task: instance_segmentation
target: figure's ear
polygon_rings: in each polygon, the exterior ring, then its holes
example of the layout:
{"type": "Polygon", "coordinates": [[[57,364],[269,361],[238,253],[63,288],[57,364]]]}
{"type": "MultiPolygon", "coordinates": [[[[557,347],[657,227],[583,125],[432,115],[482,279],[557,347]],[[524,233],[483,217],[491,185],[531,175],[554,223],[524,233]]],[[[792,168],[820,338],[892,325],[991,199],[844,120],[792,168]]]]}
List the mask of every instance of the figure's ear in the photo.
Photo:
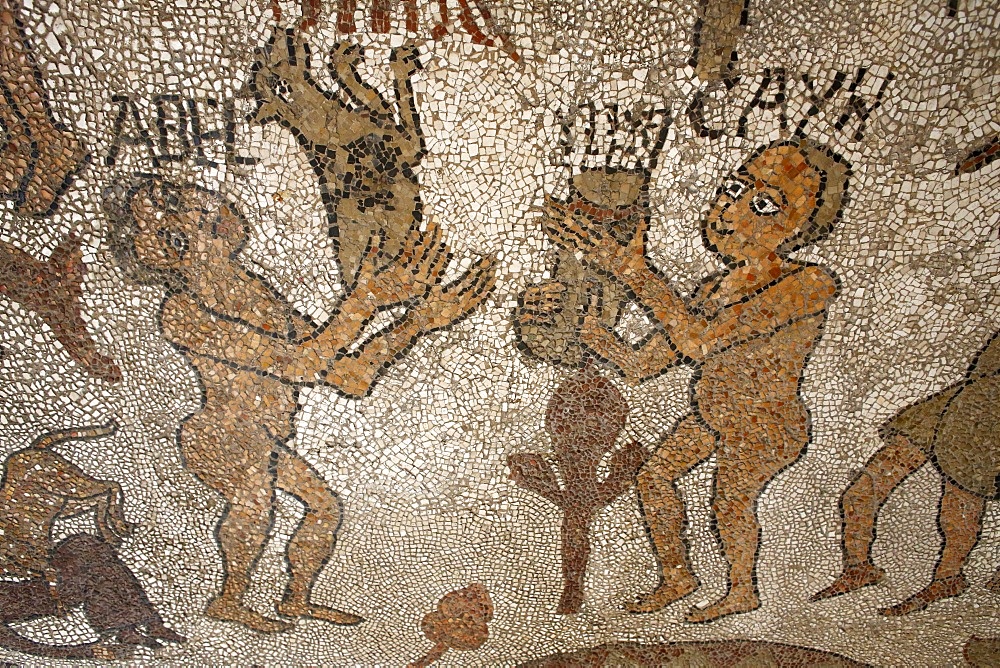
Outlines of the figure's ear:
{"type": "Polygon", "coordinates": [[[225,240],[227,246],[233,251],[239,251],[248,238],[248,227],[246,221],[235,207],[228,203],[221,203],[212,231],[214,237],[225,240]]]}
{"type": "Polygon", "coordinates": [[[161,192],[161,188],[157,187],[155,183],[151,180],[134,189],[128,201],[133,219],[143,228],[157,217],[158,213],[161,217],[165,212],[166,204],[161,192]]]}

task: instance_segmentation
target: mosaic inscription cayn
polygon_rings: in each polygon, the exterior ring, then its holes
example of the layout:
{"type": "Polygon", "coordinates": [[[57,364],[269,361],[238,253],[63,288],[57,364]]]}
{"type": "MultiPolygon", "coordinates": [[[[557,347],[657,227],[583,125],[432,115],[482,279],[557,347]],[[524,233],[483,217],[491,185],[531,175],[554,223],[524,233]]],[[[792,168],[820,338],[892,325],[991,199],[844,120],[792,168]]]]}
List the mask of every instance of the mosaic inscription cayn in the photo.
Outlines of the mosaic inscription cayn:
{"type": "Polygon", "coordinates": [[[135,646],[158,648],[161,640],[183,643],[185,638],[166,627],[133,573],[119,560],[114,548],[132,532],[132,526],[125,518],[121,485],[92,477],[51,449],[66,440],[98,439],[115,433],[115,424],[42,434],[28,447],[14,452],[6,459],[0,495],[0,614],[0,647],[51,658],[127,658],[135,646]],[[103,636],[99,642],[71,645],[41,644],[17,634],[7,624],[48,616],[61,616],[80,605],[91,627],[103,636]],[[51,536],[55,520],[93,513],[99,535],[76,533],[53,546],[51,536]]]}
{"type": "Polygon", "coordinates": [[[293,437],[299,387],[325,384],[353,397],[366,394],[384,370],[407,351],[419,336],[451,325],[477,308],[493,287],[492,260],[488,257],[450,284],[440,282],[450,254],[438,227],[430,222],[424,232],[411,226],[401,251],[386,260],[380,233],[371,238],[361,260],[356,288],[345,296],[331,319],[319,326],[299,315],[262,279],[246,270],[237,259],[248,238],[248,226],[234,204],[207,190],[149,179],[131,188],[109,193],[105,206],[114,224],[119,263],[135,281],[167,287],[159,318],[165,337],[186,354],[199,373],[203,391],[202,408],[182,424],[179,443],[187,468],[228,502],[216,533],[224,561],[223,591],[208,604],[207,616],[238,622],[263,633],[290,629],[290,623],[261,615],[242,603],[256,562],[266,541],[274,511],[276,488],[287,492],[304,503],[307,513],[286,546],[291,578],[277,611],[286,618],[311,617],[337,624],[358,624],[361,617],[311,602],[311,590],[334,547],[341,516],[340,501],[319,474],[287,445],[293,437]],[[406,304],[406,314],[374,336],[365,338],[365,326],[380,310],[406,304]]]}

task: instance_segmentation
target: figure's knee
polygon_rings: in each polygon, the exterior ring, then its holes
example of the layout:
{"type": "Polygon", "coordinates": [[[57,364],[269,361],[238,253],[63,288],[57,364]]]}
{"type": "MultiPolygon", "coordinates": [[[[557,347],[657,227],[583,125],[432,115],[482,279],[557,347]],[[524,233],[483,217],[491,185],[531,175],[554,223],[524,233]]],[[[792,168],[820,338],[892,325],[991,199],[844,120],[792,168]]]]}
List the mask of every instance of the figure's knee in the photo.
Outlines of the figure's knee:
{"type": "Polygon", "coordinates": [[[295,453],[283,448],[278,453],[276,484],[278,488],[292,495],[304,505],[308,520],[325,523],[332,523],[334,530],[339,525],[342,513],[341,503],[339,498],[305,460],[295,453]]]}
{"type": "Polygon", "coordinates": [[[865,468],[859,473],[841,496],[841,507],[846,510],[858,508],[867,503],[870,504],[874,497],[874,485],[871,473],[865,468]]]}
{"type": "Polygon", "coordinates": [[[659,455],[654,455],[638,471],[637,480],[640,490],[647,488],[653,491],[672,491],[676,480],[682,476],[686,471],[665,456],[659,455]]]}
{"type": "Polygon", "coordinates": [[[721,530],[739,523],[756,523],[755,509],[758,493],[746,493],[741,491],[717,489],[712,501],[712,509],[721,530]]]}

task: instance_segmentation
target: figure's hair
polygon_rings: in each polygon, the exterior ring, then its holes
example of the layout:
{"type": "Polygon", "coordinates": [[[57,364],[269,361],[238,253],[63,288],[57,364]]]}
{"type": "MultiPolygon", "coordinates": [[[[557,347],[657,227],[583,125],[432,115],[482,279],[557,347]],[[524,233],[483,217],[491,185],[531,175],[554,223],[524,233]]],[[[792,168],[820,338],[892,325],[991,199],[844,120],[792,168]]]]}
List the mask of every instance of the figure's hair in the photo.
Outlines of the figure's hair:
{"type": "Polygon", "coordinates": [[[777,254],[784,256],[796,250],[815,243],[827,237],[842,217],[849,200],[849,180],[852,175],[851,166],[845,159],[828,147],[817,143],[803,137],[779,142],[763,147],[756,152],[747,163],[748,164],[768,150],[784,146],[794,146],[819,177],[820,185],[816,197],[816,204],[808,219],[801,227],[797,233],[779,246],[777,254]]]}

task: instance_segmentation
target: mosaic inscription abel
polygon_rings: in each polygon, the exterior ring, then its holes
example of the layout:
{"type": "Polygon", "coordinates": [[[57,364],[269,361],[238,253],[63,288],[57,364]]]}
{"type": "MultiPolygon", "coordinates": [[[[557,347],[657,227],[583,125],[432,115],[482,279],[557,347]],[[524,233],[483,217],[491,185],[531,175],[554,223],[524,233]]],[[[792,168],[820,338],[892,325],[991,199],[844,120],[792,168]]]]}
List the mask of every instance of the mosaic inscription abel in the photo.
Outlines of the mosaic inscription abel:
{"type": "Polygon", "coordinates": [[[21,666],[77,665],[568,666],[994,666],[1000,659],[1000,445],[998,428],[1000,295],[1000,5],[982,0],[825,4],[760,0],[529,2],[518,0],[363,0],[237,3],[0,0],[0,461],[0,663],[21,666]]]}

